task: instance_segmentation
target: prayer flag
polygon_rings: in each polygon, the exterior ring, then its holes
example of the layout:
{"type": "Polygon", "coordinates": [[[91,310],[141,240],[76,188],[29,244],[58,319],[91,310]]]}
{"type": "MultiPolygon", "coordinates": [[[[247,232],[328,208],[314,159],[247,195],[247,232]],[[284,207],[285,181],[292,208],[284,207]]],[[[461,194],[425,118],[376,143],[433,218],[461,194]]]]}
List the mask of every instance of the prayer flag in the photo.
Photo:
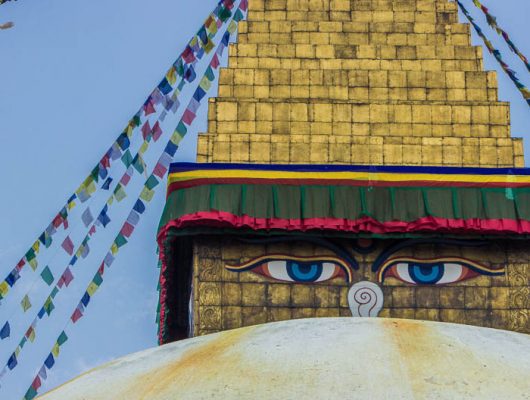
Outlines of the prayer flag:
{"type": "Polygon", "coordinates": [[[139,173],[143,173],[145,169],[144,161],[143,161],[142,157],[138,154],[137,154],[134,159],[133,162],[133,166],[139,173]]]}
{"type": "Polygon", "coordinates": [[[30,386],[27,391],[25,395],[24,396],[24,400],[33,400],[37,395],[38,394],[36,390],[31,386],[30,386]]]}
{"type": "Polygon", "coordinates": [[[157,141],[159,139],[163,132],[161,128],[160,127],[158,120],[154,125],[152,129],[152,134],[154,141],[157,141]]]}
{"type": "Polygon", "coordinates": [[[44,363],[45,366],[49,369],[50,369],[54,366],[55,362],[55,358],[54,360],[53,354],[50,353],[46,359],[44,363]]]}
{"type": "Polygon", "coordinates": [[[37,315],[39,319],[42,319],[44,315],[46,312],[43,306],[39,311],[37,315]]]}
{"type": "Polygon", "coordinates": [[[217,54],[216,53],[213,57],[211,62],[211,66],[215,69],[217,69],[219,67],[220,63],[219,59],[217,54]]]}
{"type": "Polygon", "coordinates": [[[20,277],[19,272],[15,267],[9,274],[6,278],[5,282],[11,287],[13,287],[13,286],[20,277]]]}
{"type": "Polygon", "coordinates": [[[182,54],[182,59],[188,64],[194,61],[195,59],[194,53],[190,46],[188,45],[182,54]]]}
{"type": "Polygon", "coordinates": [[[188,65],[185,70],[184,75],[185,80],[191,83],[192,82],[196,79],[196,73],[192,65],[188,65]]]}
{"type": "Polygon", "coordinates": [[[83,316],[82,312],[77,308],[76,309],[72,315],[71,318],[72,322],[75,323],[83,316]]]}
{"type": "Polygon", "coordinates": [[[145,188],[146,187],[150,190],[151,190],[156,187],[159,183],[158,179],[153,175],[151,175],[147,180],[145,184],[145,188]]]}
{"type": "Polygon", "coordinates": [[[126,237],[130,237],[134,230],[134,226],[133,226],[127,222],[125,222],[121,230],[120,231],[121,234],[126,237]]]}
{"type": "Polygon", "coordinates": [[[200,102],[204,97],[205,97],[206,93],[199,85],[196,90],[194,94],[193,93],[193,98],[200,102]]]}
{"type": "Polygon", "coordinates": [[[151,127],[148,120],[144,123],[144,124],[141,129],[142,135],[144,140],[146,140],[148,136],[151,132],[151,127]]]}
{"type": "Polygon", "coordinates": [[[69,255],[73,255],[74,245],[72,241],[68,235],[64,240],[61,246],[69,255]]]}
{"type": "Polygon", "coordinates": [[[51,271],[47,265],[41,273],[41,276],[44,282],[49,286],[53,283],[54,279],[53,275],[51,271]]]}
{"type": "Polygon", "coordinates": [[[117,200],[118,202],[124,199],[127,195],[125,191],[123,190],[123,186],[120,184],[118,184],[115,189],[114,192],[114,196],[117,200]]]}
{"type": "Polygon", "coordinates": [[[147,116],[156,112],[156,110],[154,107],[151,96],[149,97],[147,101],[144,104],[143,109],[146,116],[147,116]]]}
{"type": "Polygon", "coordinates": [[[82,220],[86,228],[87,227],[93,222],[93,217],[90,208],[87,208],[82,214],[82,220]]]}
{"type": "Polygon", "coordinates": [[[67,267],[62,276],[62,280],[66,286],[68,286],[74,278],[74,277],[69,267],[67,267]]]}
{"type": "Polygon", "coordinates": [[[16,367],[18,363],[17,358],[15,354],[16,353],[12,353],[12,354],[8,360],[7,365],[10,370],[12,370],[16,367]]]}
{"type": "Polygon", "coordinates": [[[61,346],[68,340],[68,337],[64,331],[62,331],[58,338],[57,343],[60,347],[61,346]]]}
{"type": "Polygon", "coordinates": [[[126,221],[131,224],[131,225],[136,226],[139,221],[139,215],[136,211],[132,210],[131,211],[128,216],[126,221]]]}
{"type": "Polygon", "coordinates": [[[129,150],[128,150],[122,155],[121,159],[126,168],[128,168],[131,164],[133,160],[133,158],[129,150]]]}
{"type": "Polygon", "coordinates": [[[170,83],[168,82],[167,78],[164,78],[160,83],[158,86],[158,88],[162,94],[166,95],[170,93],[173,89],[170,83]]]}
{"type": "Polygon", "coordinates": [[[47,315],[49,316],[55,308],[51,297],[52,296],[48,297],[43,307],[47,315]]]}
{"type": "Polygon", "coordinates": [[[8,321],[6,321],[4,325],[0,331],[0,339],[3,340],[9,337],[10,335],[10,325],[8,321]]]}
{"type": "Polygon", "coordinates": [[[172,85],[176,83],[176,70],[174,66],[172,66],[169,70],[167,74],[166,73],[166,78],[169,83],[170,84],[172,85]]]}
{"type": "Polygon", "coordinates": [[[39,371],[38,375],[42,380],[46,380],[47,378],[47,374],[45,365],[44,367],[43,365],[39,371]]]}
{"type": "MultiPolygon", "coordinates": [[[[174,156],[176,152],[178,147],[173,143],[169,141],[164,150],[165,154],[166,153],[172,157],[174,156]]],[[[181,124],[183,123],[179,123],[179,127],[181,124]]],[[[178,127],[177,128],[178,130],[178,127]]]]}
{"type": "Polygon", "coordinates": [[[109,190],[111,182],[113,181],[113,178],[109,177],[109,179],[108,177],[102,186],[102,189],[105,190],[109,190]]]}
{"type": "Polygon", "coordinates": [[[145,210],[145,206],[143,202],[139,199],[138,199],[135,204],[133,208],[136,211],[140,214],[144,214],[143,213],[145,210]]]}
{"type": "Polygon", "coordinates": [[[114,256],[110,252],[105,256],[104,260],[104,264],[109,267],[111,266],[114,261],[114,256]]]}
{"type": "Polygon", "coordinates": [[[41,381],[38,375],[37,375],[33,381],[32,385],[30,386],[37,391],[41,386],[41,381]]]}
{"type": "Polygon", "coordinates": [[[200,102],[199,102],[195,99],[192,98],[189,103],[187,109],[191,110],[192,112],[196,114],[200,106],[200,102]]]}
{"type": "Polygon", "coordinates": [[[161,162],[158,162],[155,167],[153,173],[155,175],[162,179],[167,171],[167,168],[162,165],[161,162]]]}
{"type": "Polygon", "coordinates": [[[87,293],[91,296],[93,296],[98,289],[100,287],[93,282],[91,282],[88,287],[87,289],[87,293]]]}
{"type": "Polygon", "coordinates": [[[9,291],[9,286],[7,282],[5,281],[4,281],[0,283],[0,295],[1,297],[5,297],[5,296],[9,291]]]}
{"type": "Polygon", "coordinates": [[[150,202],[151,201],[153,197],[155,192],[144,186],[144,187],[140,195],[140,198],[145,201],[148,202],[150,202]]]}
{"type": "Polygon", "coordinates": [[[123,246],[127,243],[127,239],[120,233],[121,234],[118,234],[114,241],[114,242],[117,246],[119,248],[123,246]]]}
{"type": "Polygon", "coordinates": [[[37,268],[38,264],[37,259],[33,259],[29,261],[29,264],[33,271],[35,271],[37,268]]]}
{"type": "Polygon", "coordinates": [[[130,141],[126,132],[122,132],[116,141],[119,146],[123,151],[127,150],[130,146],[130,141]]]}
{"type": "Polygon", "coordinates": [[[22,306],[24,312],[25,312],[32,307],[31,303],[27,294],[23,297],[23,298],[21,302],[21,306],[22,306]]]}
{"type": "Polygon", "coordinates": [[[81,300],[81,302],[85,307],[89,304],[90,300],[90,295],[86,292],[85,292],[81,300]]]}

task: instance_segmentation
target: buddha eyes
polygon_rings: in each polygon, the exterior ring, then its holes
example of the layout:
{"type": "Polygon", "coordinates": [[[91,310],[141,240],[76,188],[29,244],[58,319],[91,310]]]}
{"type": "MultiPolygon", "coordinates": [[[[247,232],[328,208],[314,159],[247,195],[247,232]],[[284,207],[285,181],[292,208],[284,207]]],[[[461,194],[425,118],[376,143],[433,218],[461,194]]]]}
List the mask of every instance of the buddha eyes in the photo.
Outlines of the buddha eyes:
{"type": "Polygon", "coordinates": [[[473,262],[457,258],[449,258],[424,260],[405,258],[397,258],[390,260],[382,266],[379,272],[379,281],[383,282],[386,278],[391,277],[395,278],[403,282],[415,285],[441,285],[459,282],[476,277],[480,275],[504,275],[504,269],[499,269],[495,270],[473,262]]]}
{"type": "Polygon", "coordinates": [[[300,283],[315,283],[327,281],[339,277],[351,282],[351,269],[345,261],[339,258],[322,256],[318,257],[294,257],[283,255],[269,255],[264,257],[260,257],[242,265],[234,266],[226,266],[227,269],[233,271],[249,271],[278,281],[300,283]]]}

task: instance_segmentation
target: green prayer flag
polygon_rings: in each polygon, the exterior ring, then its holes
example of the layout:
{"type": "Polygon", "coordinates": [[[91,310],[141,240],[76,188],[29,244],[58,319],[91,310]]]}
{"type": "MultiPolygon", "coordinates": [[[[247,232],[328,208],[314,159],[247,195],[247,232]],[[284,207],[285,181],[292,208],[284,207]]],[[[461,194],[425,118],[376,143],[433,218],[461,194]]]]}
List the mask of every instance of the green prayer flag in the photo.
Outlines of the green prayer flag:
{"type": "Polygon", "coordinates": [[[136,127],[140,126],[141,122],[140,116],[137,113],[133,118],[132,120],[134,124],[136,127]]]}
{"type": "Polygon", "coordinates": [[[52,299],[55,298],[55,297],[59,291],[58,287],[56,285],[52,291],[50,296],[52,299]]]}
{"type": "Polygon", "coordinates": [[[35,390],[31,385],[24,396],[24,400],[33,400],[37,395],[38,394],[36,390],[35,390]]]}
{"type": "Polygon", "coordinates": [[[28,295],[25,295],[21,302],[21,306],[22,306],[24,312],[25,312],[32,307],[30,306],[32,306],[30,301],[28,295]]]}
{"type": "Polygon", "coordinates": [[[118,234],[114,241],[118,248],[123,246],[127,243],[127,239],[120,233],[121,234],[118,234]]]}
{"type": "Polygon", "coordinates": [[[49,316],[54,309],[55,307],[52,300],[51,296],[49,297],[48,297],[43,307],[47,314],[49,316]]]}
{"type": "Polygon", "coordinates": [[[98,286],[100,286],[103,281],[103,280],[102,276],[98,273],[96,273],[92,281],[94,283],[98,286]]]}
{"type": "Polygon", "coordinates": [[[151,190],[156,187],[159,183],[158,179],[153,175],[151,175],[148,179],[145,184],[145,188],[146,187],[151,190]]]}
{"type": "Polygon", "coordinates": [[[180,121],[176,129],[176,133],[177,132],[183,136],[187,133],[187,129],[183,122],[181,121],[180,121]]]}
{"type": "Polygon", "coordinates": [[[138,154],[135,158],[133,162],[133,166],[139,173],[143,173],[145,169],[144,164],[144,162],[140,155],[138,154]]]}
{"type": "Polygon", "coordinates": [[[26,258],[28,262],[35,258],[36,258],[35,252],[33,248],[31,248],[26,252],[25,257],[26,258]]]}
{"type": "Polygon", "coordinates": [[[213,70],[211,66],[209,66],[206,71],[205,74],[205,75],[209,81],[213,81],[215,78],[215,76],[213,70]]]}
{"type": "Polygon", "coordinates": [[[133,160],[133,158],[129,150],[126,150],[124,154],[122,155],[121,159],[126,168],[128,168],[131,164],[133,160]]]}
{"type": "Polygon", "coordinates": [[[45,283],[49,286],[53,283],[54,279],[54,277],[51,271],[47,265],[41,273],[41,276],[45,283]]]}
{"type": "Polygon", "coordinates": [[[99,165],[98,165],[91,171],[90,175],[94,181],[98,182],[99,176],[99,165]]]}
{"type": "Polygon", "coordinates": [[[57,344],[60,346],[62,346],[68,339],[68,337],[64,331],[63,330],[57,340],[57,344]]]}

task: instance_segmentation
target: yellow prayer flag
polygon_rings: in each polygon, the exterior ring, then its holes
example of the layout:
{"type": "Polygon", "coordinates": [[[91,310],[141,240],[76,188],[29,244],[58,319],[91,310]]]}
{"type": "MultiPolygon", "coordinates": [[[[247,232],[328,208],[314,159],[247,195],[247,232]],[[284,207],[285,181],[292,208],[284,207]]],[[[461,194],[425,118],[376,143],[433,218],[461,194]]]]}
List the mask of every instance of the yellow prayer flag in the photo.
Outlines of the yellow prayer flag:
{"type": "Polygon", "coordinates": [[[128,126],[126,130],[126,133],[129,138],[132,136],[134,130],[134,126],[132,121],[128,126]]]}
{"type": "Polygon", "coordinates": [[[208,39],[207,43],[204,45],[203,46],[204,49],[207,54],[209,54],[214,47],[215,47],[213,42],[212,41],[208,39]]]}
{"type": "Polygon", "coordinates": [[[34,272],[37,269],[38,265],[37,259],[35,258],[33,259],[28,262],[34,272]]]}
{"type": "Polygon", "coordinates": [[[114,197],[113,196],[111,197],[107,200],[106,204],[110,206],[111,205],[112,205],[114,201],[114,197]]]}
{"type": "Polygon", "coordinates": [[[94,181],[91,181],[89,185],[88,185],[86,189],[88,194],[92,194],[96,191],[96,187],[94,181]]]}
{"type": "Polygon", "coordinates": [[[176,83],[176,71],[175,67],[172,66],[166,75],[166,78],[168,82],[172,85],[176,83]]]}
{"type": "Polygon", "coordinates": [[[20,345],[18,346],[17,347],[14,353],[15,353],[15,356],[18,357],[20,353],[21,349],[21,346],[20,345]]]}
{"type": "Polygon", "coordinates": [[[5,297],[9,291],[10,288],[6,281],[2,281],[4,282],[0,283],[0,294],[3,296],[1,297],[5,297]]]}
{"type": "Polygon", "coordinates": [[[182,137],[176,130],[172,135],[170,139],[170,140],[173,144],[178,145],[182,139],[182,137]]]}
{"type": "Polygon", "coordinates": [[[94,283],[94,282],[90,283],[90,284],[87,289],[87,293],[91,296],[93,296],[96,291],[97,291],[99,287],[94,283]]]}
{"type": "Polygon", "coordinates": [[[119,249],[118,247],[114,242],[111,247],[111,252],[114,256],[118,251],[119,249]]]}
{"type": "Polygon", "coordinates": [[[21,306],[22,306],[24,312],[25,312],[32,307],[30,306],[32,306],[30,301],[28,295],[25,295],[21,302],[21,306]]]}
{"type": "Polygon", "coordinates": [[[34,329],[32,329],[29,335],[28,340],[33,343],[35,339],[35,333],[34,329]]]}
{"type": "Polygon", "coordinates": [[[68,206],[68,210],[70,210],[74,208],[75,208],[76,204],[74,201],[70,201],[67,206],[68,206]]]}
{"type": "Polygon", "coordinates": [[[237,24],[236,22],[232,20],[229,25],[227,29],[229,33],[233,34],[235,32],[237,28],[237,24]]]}
{"type": "Polygon", "coordinates": [[[57,343],[56,342],[52,349],[52,354],[55,356],[53,357],[57,357],[59,356],[60,348],[59,344],[57,343]]]}
{"type": "Polygon", "coordinates": [[[149,145],[147,141],[144,141],[142,145],[139,150],[139,152],[142,156],[148,149],[149,145]]]}
{"type": "Polygon", "coordinates": [[[155,192],[154,191],[149,189],[146,187],[145,186],[140,195],[140,197],[141,199],[147,202],[149,202],[151,201],[153,197],[155,192]]]}
{"type": "Polygon", "coordinates": [[[196,36],[189,42],[189,46],[193,48],[193,47],[197,45],[198,41],[197,37],[196,36]]]}
{"type": "Polygon", "coordinates": [[[34,253],[38,253],[40,248],[40,241],[36,240],[32,246],[32,249],[36,252],[34,253]]]}

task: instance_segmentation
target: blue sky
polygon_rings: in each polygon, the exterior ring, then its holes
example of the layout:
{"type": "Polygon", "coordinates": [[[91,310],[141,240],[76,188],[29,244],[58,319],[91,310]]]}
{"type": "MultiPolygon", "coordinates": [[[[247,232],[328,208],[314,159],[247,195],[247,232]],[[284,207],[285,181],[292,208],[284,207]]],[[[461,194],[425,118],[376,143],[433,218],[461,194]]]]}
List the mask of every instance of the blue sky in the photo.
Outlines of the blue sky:
{"type": "MultiPolygon", "coordinates": [[[[162,0],[93,0],[89,2],[77,0],[21,0],[0,6],[0,22],[15,21],[14,29],[0,31],[0,170],[2,186],[0,201],[0,272],[2,280],[103,154],[157,83],[214,6],[217,0],[194,2],[162,0]]],[[[164,193],[159,191],[131,241],[106,275],[103,285],[92,301],[85,316],[76,325],[43,389],[48,389],[98,364],[129,353],[156,345],[155,313],[157,300],[157,276],[155,245],[156,229],[164,201],[164,193]]],[[[94,274],[100,258],[95,258],[79,267],[79,290],[64,297],[49,324],[37,343],[25,349],[27,357],[4,381],[5,385],[0,390],[0,398],[21,398],[37,368],[41,364],[88,282],[85,278],[94,274]]],[[[530,56],[530,46],[526,27],[530,6],[527,0],[484,1],[523,52],[530,56]]],[[[501,100],[511,101],[513,136],[528,138],[530,119],[529,108],[502,71],[499,75],[501,100]]],[[[506,59],[526,84],[530,86],[530,75],[490,29],[487,33],[504,52],[506,59]]],[[[175,157],[181,162],[195,159],[195,137],[189,136],[175,157]]],[[[17,302],[0,309],[1,318],[21,311],[17,302]]],[[[483,27],[486,21],[468,0],[463,0],[483,27]]],[[[14,345],[3,342],[0,346],[0,364],[14,345]]],[[[486,53],[486,69],[498,69],[496,62],[486,53]]],[[[205,130],[204,112],[198,129],[205,130]]],[[[525,146],[527,159],[530,153],[530,139],[525,146]]],[[[93,252],[107,250],[108,242],[93,252]]]]}

